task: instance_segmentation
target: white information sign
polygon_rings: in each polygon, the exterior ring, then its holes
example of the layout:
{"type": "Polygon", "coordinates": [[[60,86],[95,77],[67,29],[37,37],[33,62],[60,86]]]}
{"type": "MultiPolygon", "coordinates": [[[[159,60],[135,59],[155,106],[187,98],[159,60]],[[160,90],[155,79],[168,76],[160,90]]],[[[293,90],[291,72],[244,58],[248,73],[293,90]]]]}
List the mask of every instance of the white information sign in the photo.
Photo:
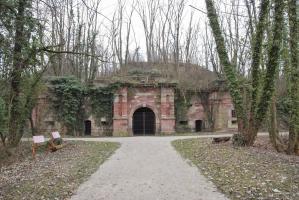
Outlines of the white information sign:
{"type": "Polygon", "coordinates": [[[44,136],[33,136],[33,142],[36,143],[41,143],[45,142],[45,140],[44,136]]]}
{"type": "Polygon", "coordinates": [[[56,132],[52,132],[52,135],[53,139],[57,139],[61,137],[59,133],[60,132],[54,131],[56,132]]]}

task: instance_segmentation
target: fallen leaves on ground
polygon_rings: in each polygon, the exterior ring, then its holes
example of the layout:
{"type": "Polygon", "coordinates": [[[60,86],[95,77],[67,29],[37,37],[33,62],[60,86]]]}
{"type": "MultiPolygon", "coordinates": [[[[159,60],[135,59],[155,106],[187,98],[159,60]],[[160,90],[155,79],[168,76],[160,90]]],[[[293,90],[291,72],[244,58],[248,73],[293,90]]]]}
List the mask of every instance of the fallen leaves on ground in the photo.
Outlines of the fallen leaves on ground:
{"type": "Polygon", "coordinates": [[[180,152],[183,157],[190,160],[201,170],[203,174],[211,180],[218,188],[222,192],[232,199],[246,199],[272,200],[276,199],[283,200],[295,200],[299,199],[299,157],[291,156],[276,152],[270,148],[264,148],[260,145],[257,147],[251,147],[235,148],[230,143],[212,144],[212,139],[188,139],[186,140],[177,140],[172,143],[178,152],[180,152]]]}
{"type": "MultiPolygon", "coordinates": [[[[68,145],[61,149],[53,153],[39,152],[35,160],[32,157],[30,153],[27,153],[25,158],[19,159],[12,164],[2,166],[0,169],[0,199],[10,200],[15,199],[28,199],[32,200],[53,199],[66,199],[72,195],[75,189],[95,171],[120,145],[116,143],[104,142],[68,142],[68,145]]],[[[30,152],[30,143],[28,142],[21,145],[24,150],[30,152]]]]}

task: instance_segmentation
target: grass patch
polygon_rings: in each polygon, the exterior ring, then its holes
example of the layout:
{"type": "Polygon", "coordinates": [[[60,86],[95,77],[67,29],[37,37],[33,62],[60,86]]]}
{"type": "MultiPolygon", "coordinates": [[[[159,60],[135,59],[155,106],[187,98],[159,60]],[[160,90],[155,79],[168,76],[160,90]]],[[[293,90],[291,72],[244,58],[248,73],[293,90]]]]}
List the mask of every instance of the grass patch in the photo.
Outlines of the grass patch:
{"type": "Polygon", "coordinates": [[[298,157],[286,155],[268,151],[259,151],[255,148],[234,148],[230,143],[220,144],[212,144],[212,139],[188,139],[172,141],[172,144],[175,148],[183,157],[192,161],[201,171],[208,178],[224,193],[232,199],[289,199],[299,199],[299,161],[298,157]]]}
{"type": "MultiPolygon", "coordinates": [[[[81,183],[85,181],[108,157],[112,155],[115,150],[119,147],[119,143],[103,142],[86,142],[80,141],[76,142],[68,142],[68,145],[62,149],[47,155],[43,152],[38,152],[36,160],[33,160],[30,153],[26,157],[11,164],[2,166],[0,169],[0,199],[10,200],[15,199],[29,199],[33,200],[48,199],[65,199],[71,196],[81,183]]],[[[27,142],[21,144],[26,152],[31,145],[27,142]]]]}

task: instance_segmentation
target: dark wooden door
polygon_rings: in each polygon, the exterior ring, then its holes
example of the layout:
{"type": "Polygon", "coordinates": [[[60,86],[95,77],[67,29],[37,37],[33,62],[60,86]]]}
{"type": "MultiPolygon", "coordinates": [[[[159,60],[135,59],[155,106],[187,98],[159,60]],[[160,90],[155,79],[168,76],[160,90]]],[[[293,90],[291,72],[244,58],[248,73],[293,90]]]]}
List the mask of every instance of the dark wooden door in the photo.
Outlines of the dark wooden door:
{"type": "Polygon", "coordinates": [[[195,126],[196,132],[198,132],[202,131],[202,120],[196,120],[195,122],[195,126]]]}
{"type": "Polygon", "coordinates": [[[90,120],[86,120],[85,123],[85,135],[91,135],[91,121],[90,120]]]}
{"type": "Polygon", "coordinates": [[[155,115],[153,111],[151,109],[144,107],[145,108],[141,108],[137,109],[133,115],[133,131],[134,135],[151,135],[155,134],[155,115]]]}

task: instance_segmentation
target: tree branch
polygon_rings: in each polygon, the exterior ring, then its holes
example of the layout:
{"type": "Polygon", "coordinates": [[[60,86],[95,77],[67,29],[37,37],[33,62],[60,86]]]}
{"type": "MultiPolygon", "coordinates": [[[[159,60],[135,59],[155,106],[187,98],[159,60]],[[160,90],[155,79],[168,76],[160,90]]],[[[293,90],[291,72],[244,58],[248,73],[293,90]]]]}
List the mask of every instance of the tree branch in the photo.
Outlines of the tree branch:
{"type": "Polygon", "coordinates": [[[40,51],[43,51],[51,53],[60,54],[66,54],[81,55],[95,58],[100,61],[103,62],[107,63],[110,61],[99,59],[101,58],[98,58],[102,56],[94,55],[82,52],[64,51],[60,51],[48,49],[46,46],[45,48],[41,48],[40,51]]]}

